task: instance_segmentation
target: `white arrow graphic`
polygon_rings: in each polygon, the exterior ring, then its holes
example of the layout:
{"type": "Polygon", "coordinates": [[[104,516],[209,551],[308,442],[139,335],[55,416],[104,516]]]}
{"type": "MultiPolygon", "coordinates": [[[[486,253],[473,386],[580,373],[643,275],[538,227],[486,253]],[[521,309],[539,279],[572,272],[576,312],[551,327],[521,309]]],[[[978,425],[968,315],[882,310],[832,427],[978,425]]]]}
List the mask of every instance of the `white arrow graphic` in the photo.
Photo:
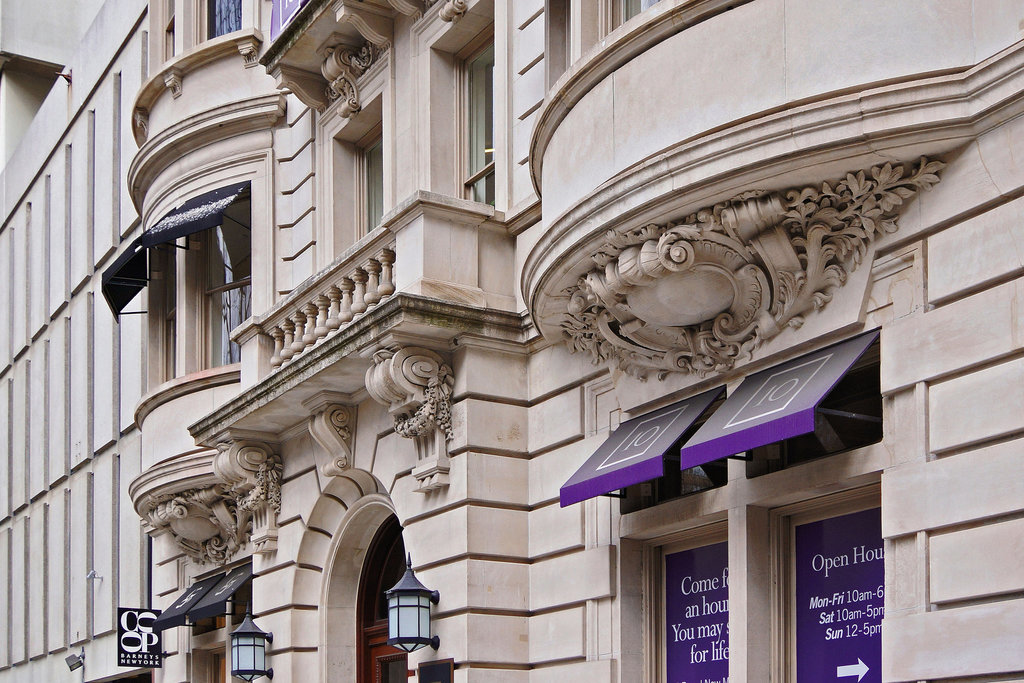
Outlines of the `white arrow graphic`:
{"type": "Polygon", "coordinates": [[[852,676],[857,676],[857,681],[859,682],[869,670],[869,667],[858,657],[858,663],[853,665],[837,666],[836,672],[837,678],[840,678],[852,676]]]}

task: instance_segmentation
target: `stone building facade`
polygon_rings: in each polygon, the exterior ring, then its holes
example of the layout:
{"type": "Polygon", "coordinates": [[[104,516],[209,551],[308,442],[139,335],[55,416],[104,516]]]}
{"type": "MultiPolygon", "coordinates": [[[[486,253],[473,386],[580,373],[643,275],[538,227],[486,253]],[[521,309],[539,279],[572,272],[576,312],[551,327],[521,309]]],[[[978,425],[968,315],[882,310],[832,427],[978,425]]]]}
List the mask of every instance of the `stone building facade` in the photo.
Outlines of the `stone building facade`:
{"type": "MultiPolygon", "coordinates": [[[[0,681],[229,681],[228,637],[247,609],[274,638],[268,653],[276,681],[427,681],[422,664],[449,659],[457,682],[821,681],[1024,681],[1024,486],[1016,475],[1024,432],[1024,164],[1024,3],[1001,0],[108,0],[53,52],[27,47],[9,63],[56,64],[50,89],[34,86],[5,138],[0,293],[10,324],[0,331],[0,410],[8,424],[0,465],[0,681]],[[440,593],[431,621],[440,644],[405,655],[389,647],[382,593],[401,576],[408,555],[421,582],[440,593]],[[151,672],[117,665],[118,606],[161,609],[162,667],[151,672]],[[71,674],[63,658],[83,651],[86,666],[71,674]]],[[[0,37],[16,12],[3,2],[0,37]]]]}

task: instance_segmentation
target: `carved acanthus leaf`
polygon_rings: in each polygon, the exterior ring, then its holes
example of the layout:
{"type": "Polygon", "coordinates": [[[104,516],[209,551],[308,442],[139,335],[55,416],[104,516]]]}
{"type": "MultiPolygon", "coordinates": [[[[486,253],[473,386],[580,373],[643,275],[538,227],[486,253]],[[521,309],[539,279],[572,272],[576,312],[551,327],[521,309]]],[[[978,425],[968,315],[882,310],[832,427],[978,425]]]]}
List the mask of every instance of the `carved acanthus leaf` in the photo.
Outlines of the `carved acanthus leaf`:
{"type": "Polygon", "coordinates": [[[454,437],[451,415],[451,398],[454,382],[451,369],[435,352],[415,347],[407,347],[396,350],[381,350],[374,354],[374,366],[367,370],[366,386],[369,393],[378,402],[388,406],[393,417],[396,434],[415,441],[419,463],[413,474],[420,482],[419,491],[433,490],[448,485],[448,453],[447,442],[454,437]]]}
{"type": "Polygon", "coordinates": [[[266,445],[249,441],[222,445],[214,459],[214,468],[217,484],[157,496],[147,502],[142,516],[157,530],[169,533],[184,552],[198,562],[224,565],[251,539],[261,539],[254,549],[258,552],[270,552],[276,547],[268,540],[276,537],[276,514],[280,511],[281,497],[280,489],[281,461],[266,445]]]}
{"type": "Polygon", "coordinates": [[[887,164],[851,174],[836,182],[777,193],[751,192],[696,212],[678,223],[653,224],[610,232],[592,257],[595,266],[566,291],[567,311],[560,326],[571,351],[591,354],[595,362],[613,362],[627,372],[644,380],[652,371],[662,377],[669,372],[704,374],[728,370],[741,358],[788,327],[800,327],[806,315],[827,305],[849,274],[862,264],[876,235],[897,230],[898,209],[906,199],[937,184],[943,163],[922,158],[908,173],[902,165],[887,164]]]}
{"type": "Polygon", "coordinates": [[[338,113],[343,117],[349,117],[361,110],[361,104],[357,82],[359,77],[379,58],[384,50],[369,42],[356,50],[339,45],[327,48],[325,58],[321,68],[322,73],[328,84],[325,91],[328,102],[340,101],[338,113]]]}

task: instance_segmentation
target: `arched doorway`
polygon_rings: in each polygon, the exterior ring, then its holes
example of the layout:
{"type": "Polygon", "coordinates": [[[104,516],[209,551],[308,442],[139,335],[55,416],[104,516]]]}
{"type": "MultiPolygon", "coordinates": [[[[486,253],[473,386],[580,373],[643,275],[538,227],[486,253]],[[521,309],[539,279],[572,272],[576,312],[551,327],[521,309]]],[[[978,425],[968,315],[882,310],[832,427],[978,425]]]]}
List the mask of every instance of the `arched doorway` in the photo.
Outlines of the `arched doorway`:
{"type": "Polygon", "coordinates": [[[405,569],[405,551],[399,521],[392,515],[380,526],[369,547],[360,577],[357,609],[358,665],[358,683],[404,683],[407,679],[407,657],[405,652],[386,644],[388,636],[387,607],[384,592],[398,582],[405,569]]]}

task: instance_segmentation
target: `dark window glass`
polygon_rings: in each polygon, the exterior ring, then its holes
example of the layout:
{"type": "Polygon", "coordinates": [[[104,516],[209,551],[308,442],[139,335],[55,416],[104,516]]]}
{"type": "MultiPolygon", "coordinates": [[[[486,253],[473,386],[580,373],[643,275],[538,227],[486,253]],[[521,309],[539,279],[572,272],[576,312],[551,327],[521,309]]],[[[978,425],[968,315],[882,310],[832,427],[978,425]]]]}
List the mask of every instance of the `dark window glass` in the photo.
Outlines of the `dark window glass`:
{"type": "Polygon", "coordinates": [[[224,213],[224,221],[222,225],[207,232],[207,294],[210,365],[217,366],[240,362],[240,347],[230,339],[230,332],[251,315],[251,242],[248,221],[250,209],[249,201],[238,201],[224,213]]]}
{"type": "Polygon", "coordinates": [[[241,30],[241,0],[208,0],[208,33],[207,38],[212,38],[236,31],[241,30]]]}

